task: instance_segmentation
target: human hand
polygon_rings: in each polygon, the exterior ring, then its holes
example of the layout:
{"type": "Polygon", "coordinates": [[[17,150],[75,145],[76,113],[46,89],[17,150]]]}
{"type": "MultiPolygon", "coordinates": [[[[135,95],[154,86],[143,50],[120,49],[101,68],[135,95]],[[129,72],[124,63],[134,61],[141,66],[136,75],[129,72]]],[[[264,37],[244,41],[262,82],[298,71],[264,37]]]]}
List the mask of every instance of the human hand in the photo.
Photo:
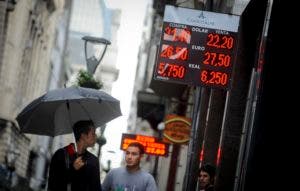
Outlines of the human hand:
{"type": "Polygon", "coordinates": [[[85,161],[81,158],[83,157],[81,156],[77,158],[76,158],[74,162],[73,161],[73,166],[75,170],[79,170],[81,168],[85,165],[85,161]]]}

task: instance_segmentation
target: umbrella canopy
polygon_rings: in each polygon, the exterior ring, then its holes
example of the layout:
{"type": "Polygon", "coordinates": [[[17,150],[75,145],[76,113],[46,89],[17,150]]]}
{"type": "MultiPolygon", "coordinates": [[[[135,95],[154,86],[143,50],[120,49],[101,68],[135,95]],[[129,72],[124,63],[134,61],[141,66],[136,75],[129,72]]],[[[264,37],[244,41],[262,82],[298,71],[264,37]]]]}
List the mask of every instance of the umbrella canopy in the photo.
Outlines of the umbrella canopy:
{"type": "Polygon", "coordinates": [[[97,128],[101,126],[115,118],[121,115],[120,104],[119,100],[104,92],[96,89],[77,87],[71,87],[67,88],[63,88],[50,91],[33,101],[22,110],[16,119],[20,127],[22,133],[27,133],[41,135],[54,136],[72,133],[73,132],[72,128],[73,124],[80,120],[92,120],[97,128]]]}

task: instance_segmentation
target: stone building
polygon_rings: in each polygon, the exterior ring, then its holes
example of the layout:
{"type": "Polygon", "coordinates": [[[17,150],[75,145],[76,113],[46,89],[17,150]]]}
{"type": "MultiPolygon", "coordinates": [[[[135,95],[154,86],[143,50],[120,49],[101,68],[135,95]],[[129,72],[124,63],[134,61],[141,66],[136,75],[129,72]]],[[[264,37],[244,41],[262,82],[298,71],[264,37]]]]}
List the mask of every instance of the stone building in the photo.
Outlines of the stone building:
{"type": "Polygon", "coordinates": [[[33,164],[29,159],[29,155],[33,149],[36,156],[39,156],[36,146],[40,145],[39,140],[36,136],[32,136],[21,134],[15,119],[18,113],[30,102],[44,93],[49,89],[50,85],[54,88],[62,85],[66,79],[62,60],[66,33],[59,33],[60,29],[68,26],[68,16],[65,11],[70,9],[70,1],[58,0],[38,1],[40,0],[29,0],[23,1],[8,0],[4,1],[0,1],[0,98],[0,143],[0,164],[5,168],[8,164],[7,159],[14,161],[15,172],[19,178],[28,181],[36,169],[33,164]],[[60,49],[58,56],[53,56],[54,49],[60,49]],[[55,85],[51,85],[51,79],[55,79],[55,85]]]}

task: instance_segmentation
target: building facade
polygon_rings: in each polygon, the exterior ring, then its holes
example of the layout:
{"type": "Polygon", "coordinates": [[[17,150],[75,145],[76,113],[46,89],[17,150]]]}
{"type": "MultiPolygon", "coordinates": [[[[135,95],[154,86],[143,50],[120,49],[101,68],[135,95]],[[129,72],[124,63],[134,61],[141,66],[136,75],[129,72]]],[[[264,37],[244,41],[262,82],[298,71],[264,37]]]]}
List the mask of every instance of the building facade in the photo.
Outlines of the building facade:
{"type": "Polygon", "coordinates": [[[57,0],[45,1],[30,0],[28,1],[19,1],[10,0],[6,1],[0,1],[0,43],[1,47],[0,54],[0,94],[1,98],[0,103],[1,108],[0,112],[1,128],[0,136],[2,141],[0,152],[0,162],[5,167],[9,166],[7,159],[13,160],[13,171],[19,179],[36,189],[44,184],[45,166],[47,158],[48,143],[43,144],[43,140],[35,136],[21,134],[15,119],[17,115],[27,104],[47,91],[50,87],[52,88],[61,87],[65,80],[65,76],[63,64],[63,52],[66,33],[60,31],[67,27],[68,17],[64,12],[69,10],[69,6],[68,1],[57,0]],[[38,161],[43,160],[37,168],[30,159],[38,161]],[[32,181],[36,175],[38,175],[38,181],[32,181]],[[40,158],[41,154],[45,156],[40,158]],[[37,147],[42,144],[43,146],[37,147]]]}
{"type": "MultiPolygon", "coordinates": [[[[211,90],[208,88],[202,88],[201,98],[197,97],[197,92],[196,87],[179,84],[169,83],[158,81],[152,79],[154,66],[157,56],[163,22],[164,8],[166,4],[188,8],[238,15],[245,17],[248,14],[244,11],[250,1],[243,0],[239,1],[230,0],[226,1],[171,1],[153,1],[153,6],[154,12],[151,27],[151,36],[149,41],[145,40],[141,48],[139,59],[140,59],[137,71],[136,81],[134,95],[132,106],[132,111],[130,119],[132,124],[129,130],[131,132],[138,132],[143,127],[144,121],[148,122],[153,131],[153,135],[158,136],[159,132],[157,128],[157,124],[162,121],[167,114],[175,114],[192,118],[194,106],[197,98],[201,99],[202,104],[200,110],[200,120],[197,127],[192,132],[197,134],[198,140],[190,140],[188,144],[171,144],[168,158],[160,158],[158,164],[159,174],[152,173],[155,175],[160,190],[194,190],[197,186],[198,174],[199,167],[204,163],[210,163],[217,166],[216,186],[217,190],[232,190],[238,180],[235,174],[241,169],[237,168],[240,141],[243,136],[243,123],[246,123],[247,118],[244,118],[244,113],[247,102],[244,96],[251,90],[246,87],[248,87],[251,70],[245,66],[255,65],[255,61],[248,63],[244,60],[239,60],[239,66],[235,68],[236,72],[243,75],[236,75],[234,80],[237,81],[230,94],[217,90],[211,90]],[[145,65],[143,65],[144,55],[145,51],[147,56],[145,65]],[[141,83],[139,75],[145,76],[141,83]],[[196,150],[188,150],[196,146],[196,150]],[[153,94],[150,100],[149,94],[153,94]],[[196,158],[196,164],[192,159],[196,158]],[[143,47],[147,47],[146,52],[143,47]],[[155,99],[160,101],[154,102],[155,99]]],[[[243,50],[248,46],[242,42],[245,37],[239,36],[240,43],[238,46],[243,50]]],[[[239,58],[242,58],[243,51],[237,53],[239,58]]],[[[257,28],[257,33],[261,32],[262,28],[257,28]]],[[[255,52],[254,49],[249,52],[255,52]]],[[[156,163],[152,159],[152,163],[156,163]]]]}

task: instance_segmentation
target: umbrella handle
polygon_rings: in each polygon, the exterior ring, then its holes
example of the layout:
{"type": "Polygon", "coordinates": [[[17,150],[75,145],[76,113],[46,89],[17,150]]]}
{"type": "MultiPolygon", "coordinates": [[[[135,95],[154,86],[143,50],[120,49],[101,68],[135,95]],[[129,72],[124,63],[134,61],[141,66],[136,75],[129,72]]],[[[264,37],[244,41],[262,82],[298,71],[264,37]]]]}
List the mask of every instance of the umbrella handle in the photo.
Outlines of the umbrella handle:
{"type": "Polygon", "coordinates": [[[78,153],[77,144],[75,140],[74,149],[75,147],[75,152],[78,153]]]}
{"type": "MultiPolygon", "coordinates": [[[[69,119],[71,119],[69,111],[70,111],[70,105],[69,100],[66,100],[66,104],[69,115],[69,119]]],[[[74,133],[73,134],[74,138],[74,142],[75,152],[77,153],[78,152],[76,140],[74,133]]]]}
{"type": "Polygon", "coordinates": [[[67,109],[70,110],[70,107],[69,100],[66,101],[67,109]]]}
{"type": "Polygon", "coordinates": [[[78,153],[78,151],[76,139],[74,134],[73,132],[74,142],[74,148],[76,153],[78,153]]]}

